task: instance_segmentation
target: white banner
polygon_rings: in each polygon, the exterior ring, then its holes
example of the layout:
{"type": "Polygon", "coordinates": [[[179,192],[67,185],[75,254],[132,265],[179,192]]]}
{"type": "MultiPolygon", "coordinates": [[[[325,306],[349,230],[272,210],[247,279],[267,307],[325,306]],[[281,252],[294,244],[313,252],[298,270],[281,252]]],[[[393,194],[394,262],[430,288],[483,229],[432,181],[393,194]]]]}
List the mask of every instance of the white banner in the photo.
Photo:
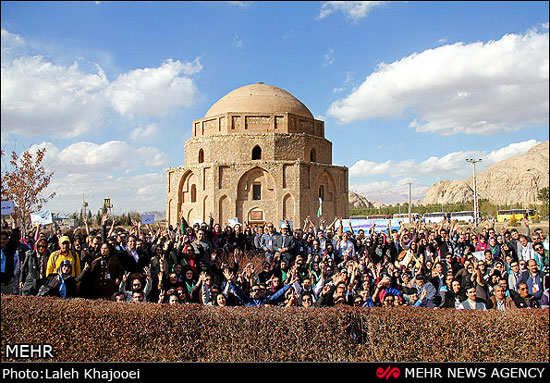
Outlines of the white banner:
{"type": "Polygon", "coordinates": [[[42,225],[46,225],[54,223],[53,222],[51,211],[47,210],[45,211],[33,213],[30,214],[31,221],[33,225],[38,225],[38,224],[42,225]]]}
{"type": "Polygon", "coordinates": [[[13,201],[1,201],[1,215],[9,215],[15,212],[15,206],[13,201]]]}
{"type": "Polygon", "coordinates": [[[240,224],[237,217],[233,218],[229,218],[228,221],[228,225],[233,228],[235,225],[240,224]]]}
{"type": "Polygon", "coordinates": [[[472,254],[476,259],[481,260],[485,260],[484,251],[479,251],[477,252],[473,252],[472,254]]]}

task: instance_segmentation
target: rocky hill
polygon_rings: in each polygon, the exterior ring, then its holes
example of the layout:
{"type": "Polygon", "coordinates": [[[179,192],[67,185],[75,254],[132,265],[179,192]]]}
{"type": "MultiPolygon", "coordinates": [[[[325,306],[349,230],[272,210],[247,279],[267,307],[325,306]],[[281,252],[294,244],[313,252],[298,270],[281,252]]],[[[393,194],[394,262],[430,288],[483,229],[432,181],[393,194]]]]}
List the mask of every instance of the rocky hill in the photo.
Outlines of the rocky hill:
{"type": "MultiPolygon", "coordinates": [[[[535,146],[525,153],[493,164],[483,171],[477,174],[477,185],[479,198],[487,199],[496,204],[502,204],[522,202],[536,202],[538,191],[543,188],[549,186],[549,142],[547,141],[535,146]]],[[[429,188],[422,204],[453,203],[469,201],[473,199],[473,176],[465,180],[445,180],[437,182],[429,188]]]]}
{"type": "Polygon", "coordinates": [[[348,194],[349,203],[349,207],[362,207],[371,208],[375,206],[370,202],[362,195],[356,193],[352,191],[349,191],[348,194]]]}

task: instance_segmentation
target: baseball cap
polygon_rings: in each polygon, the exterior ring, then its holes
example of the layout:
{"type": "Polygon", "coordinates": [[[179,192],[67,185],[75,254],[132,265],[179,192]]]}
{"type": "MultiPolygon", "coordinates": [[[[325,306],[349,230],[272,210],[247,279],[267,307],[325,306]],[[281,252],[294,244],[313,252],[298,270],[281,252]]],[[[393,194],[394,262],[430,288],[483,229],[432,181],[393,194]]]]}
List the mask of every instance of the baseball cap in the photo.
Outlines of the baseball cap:
{"type": "Polygon", "coordinates": [[[71,242],[69,237],[65,235],[64,235],[59,238],[59,242],[60,244],[65,242],[69,242],[69,243],[71,242]]]}

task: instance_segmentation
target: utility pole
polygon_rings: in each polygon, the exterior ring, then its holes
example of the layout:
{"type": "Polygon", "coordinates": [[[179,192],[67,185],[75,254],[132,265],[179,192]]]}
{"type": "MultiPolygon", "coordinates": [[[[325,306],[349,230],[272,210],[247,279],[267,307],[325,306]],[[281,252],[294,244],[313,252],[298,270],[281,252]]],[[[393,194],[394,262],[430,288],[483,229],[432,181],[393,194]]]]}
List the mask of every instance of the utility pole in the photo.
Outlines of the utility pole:
{"type": "Polygon", "coordinates": [[[411,203],[411,183],[409,182],[408,184],[409,188],[409,192],[408,197],[409,195],[408,210],[408,214],[409,224],[412,224],[412,220],[411,203]]]}
{"type": "Polygon", "coordinates": [[[474,224],[477,228],[478,222],[478,218],[479,212],[478,205],[477,192],[476,171],[476,163],[482,161],[482,159],[473,159],[469,158],[471,159],[466,159],[466,161],[472,163],[473,167],[473,178],[474,200],[474,224]]]}

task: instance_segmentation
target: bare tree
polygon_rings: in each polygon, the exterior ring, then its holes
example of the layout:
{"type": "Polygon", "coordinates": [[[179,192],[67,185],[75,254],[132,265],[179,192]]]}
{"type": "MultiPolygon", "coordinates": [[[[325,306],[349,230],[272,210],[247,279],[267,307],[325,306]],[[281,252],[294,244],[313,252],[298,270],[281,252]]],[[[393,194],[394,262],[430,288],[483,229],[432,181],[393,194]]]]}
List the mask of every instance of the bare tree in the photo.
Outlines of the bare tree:
{"type": "MultiPolygon", "coordinates": [[[[9,163],[11,168],[2,172],[1,179],[1,196],[2,200],[13,200],[17,209],[16,212],[21,223],[23,230],[30,221],[30,214],[41,210],[44,203],[55,197],[55,192],[45,196],[44,193],[50,182],[54,172],[48,173],[42,164],[46,151],[46,147],[38,149],[34,155],[27,150],[19,156],[15,151],[12,151],[9,163]]],[[[1,156],[4,157],[5,153],[1,150],[1,156]]]]}

